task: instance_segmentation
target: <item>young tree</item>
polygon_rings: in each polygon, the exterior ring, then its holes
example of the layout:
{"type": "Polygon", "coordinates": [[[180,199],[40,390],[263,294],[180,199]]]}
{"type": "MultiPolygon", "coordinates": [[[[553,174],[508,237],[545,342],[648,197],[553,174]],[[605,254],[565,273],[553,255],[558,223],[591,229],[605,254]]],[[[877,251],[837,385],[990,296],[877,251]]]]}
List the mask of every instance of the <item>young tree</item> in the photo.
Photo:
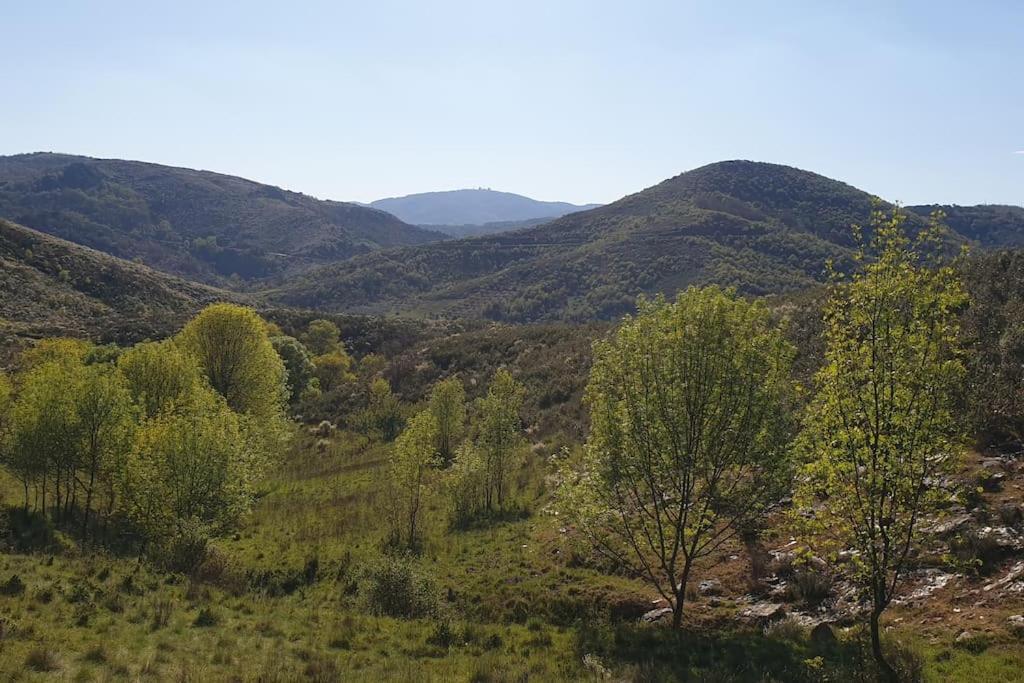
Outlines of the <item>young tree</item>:
{"type": "Polygon", "coordinates": [[[314,373],[321,390],[325,393],[330,393],[346,383],[355,379],[355,375],[351,371],[351,359],[342,348],[326,354],[320,355],[314,358],[314,373]]]}
{"type": "Polygon", "coordinates": [[[366,410],[366,419],[370,428],[380,434],[384,441],[390,441],[394,440],[402,426],[402,418],[400,402],[396,396],[392,393],[390,385],[386,379],[377,378],[370,384],[369,391],[368,406],[366,410]]]}
{"type": "Polygon", "coordinates": [[[204,382],[196,359],[172,341],[141,343],[122,353],[118,360],[118,367],[127,381],[133,400],[141,406],[146,417],[152,417],[171,410],[189,400],[191,396],[204,382]]]}
{"type": "Polygon", "coordinates": [[[82,532],[88,536],[94,500],[101,484],[110,481],[112,474],[121,464],[131,444],[136,426],[136,413],[126,381],[116,368],[102,364],[85,367],[75,398],[77,437],[77,470],[74,484],[83,488],[82,532]]]}
{"type": "Polygon", "coordinates": [[[464,430],[466,416],[465,393],[461,380],[451,377],[435,385],[431,392],[429,400],[429,408],[437,423],[437,441],[436,450],[442,464],[446,466],[451,464],[456,446],[461,438],[464,430]]]}
{"type": "Polygon", "coordinates": [[[485,505],[488,511],[504,509],[510,481],[521,459],[524,443],[522,435],[520,413],[525,390],[506,369],[501,369],[495,375],[485,396],[477,401],[478,419],[476,445],[481,451],[487,475],[488,483],[485,495],[485,505]]]}
{"type": "Polygon", "coordinates": [[[466,527],[484,512],[488,479],[483,459],[479,450],[471,441],[465,440],[458,448],[449,474],[448,483],[451,505],[453,526],[466,527]]]}
{"type": "Polygon", "coordinates": [[[645,577],[672,606],[674,627],[681,624],[686,589],[695,561],[715,557],[720,546],[762,515],[785,492],[789,479],[787,452],[787,399],[792,349],[772,323],[766,306],[742,300],[732,292],[712,287],[682,291],[675,302],[640,300],[637,317],[627,318],[612,338],[594,344],[594,362],[586,392],[592,422],[581,470],[568,474],[562,498],[567,513],[598,551],[645,577]]]}
{"type": "Polygon", "coordinates": [[[276,336],[271,338],[272,345],[284,363],[287,375],[287,386],[290,404],[295,407],[306,393],[311,393],[315,396],[320,387],[319,381],[316,377],[316,368],[312,356],[304,345],[292,336],[276,336]]]}
{"type": "Polygon", "coordinates": [[[184,410],[161,414],[146,422],[138,432],[133,456],[119,472],[118,489],[129,517],[146,530],[151,541],[181,531],[195,523],[216,530],[229,529],[251,505],[254,481],[262,473],[247,449],[247,440],[241,423],[245,419],[229,409],[223,398],[208,389],[195,392],[184,410]]]}
{"type": "Polygon", "coordinates": [[[431,411],[422,411],[416,415],[398,437],[392,450],[391,465],[391,479],[395,492],[392,501],[396,508],[395,520],[397,540],[408,549],[418,548],[420,538],[419,519],[425,489],[427,472],[437,456],[436,452],[437,424],[431,411]]]}
{"type": "Polygon", "coordinates": [[[869,260],[867,247],[860,248],[860,269],[848,283],[835,282],[825,313],[826,363],[816,377],[817,394],[809,407],[799,443],[809,462],[797,499],[798,508],[807,509],[823,495],[826,503],[816,513],[808,537],[811,542],[836,541],[857,549],[860,580],[871,598],[870,628],[873,654],[885,678],[895,681],[897,676],[882,654],[878,621],[899,588],[912,553],[920,542],[920,521],[939,510],[944,497],[932,483],[955,467],[961,439],[953,412],[955,391],[965,375],[958,347],[958,310],[966,301],[954,270],[948,266],[928,267],[924,248],[936,235],[935,229],[925,231],[912,243],[902,231],[904,216],[896,210],[890,218],[877,211],[872,220],[874,236],[868,246],[877,257],[869,260]]]}
{"type": "Polygon", "coordinates": [[[218,303],[207,307],[185,326],[177,340],[185,349],[195,357],[213,389],[226,399],[228,406],[236,412],[249,414],[264,419],[278,419],[282,416],[286,392],[284,364],[270,343],[264,322],[252,309],[225,303],[218,303]]]}
{"type": "Polygon", "coordinates": [[[302,339],[315,357],[332,353],[342,350],[339,328],[332,322],[321,318],[310,322],[302,339]]]}

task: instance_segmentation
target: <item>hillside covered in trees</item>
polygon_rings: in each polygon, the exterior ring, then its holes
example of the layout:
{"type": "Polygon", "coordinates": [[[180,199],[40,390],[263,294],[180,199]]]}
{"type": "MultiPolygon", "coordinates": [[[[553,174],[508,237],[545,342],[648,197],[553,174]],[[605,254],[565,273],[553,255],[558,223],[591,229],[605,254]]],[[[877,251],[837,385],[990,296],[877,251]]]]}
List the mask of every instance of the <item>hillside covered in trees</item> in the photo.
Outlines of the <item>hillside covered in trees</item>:
{"type": "Polygon", "coordinates": [[[110,160],[60,154],[40,153],[0,157],[0,217],[127,260],[138,260],[158,270],[213,284],[236,284],[281,273],[295,273],[313,265],[329,263],[385,247],[420,244],[440,239],[442,235],[409,225],[384,212],[355,204],[328,201],[227,175],[135,161],[110,160]]]}
{"type": "MultiPolygon", "coordinates": [[[[692,170],[608,205],[515,232],[380,252],[295,277],[269,294],[273,300],[286,305],[363,312],[397,311],[454,317],[479,317],[507,321],[612,319],[632,309],[636,294],[671,293],[692,284],[716,283],[756,295],[797,291],[824,280],[826,259],[848,265],[851,252],[851,225],[868,221],[874,200],[871,195],[838,181],[787,166],[731,160],[692,170]]],[[[1003,227],[1003,213],[977,209],[971,226],[952,220],[951,242],[969,240],[982,247],[1019,245],[1024,233],[1003,227]]],[[[924,224],[927,218],[911,211],[907,222],[913,230],[924,224]]]]}

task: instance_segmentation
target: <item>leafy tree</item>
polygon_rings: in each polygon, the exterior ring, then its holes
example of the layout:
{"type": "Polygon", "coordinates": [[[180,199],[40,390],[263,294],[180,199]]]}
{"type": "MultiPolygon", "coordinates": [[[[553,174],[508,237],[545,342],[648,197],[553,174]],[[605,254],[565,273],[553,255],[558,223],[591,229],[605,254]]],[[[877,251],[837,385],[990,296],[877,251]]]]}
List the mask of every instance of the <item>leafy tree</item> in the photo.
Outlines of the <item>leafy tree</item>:
{"type": "Polygon", "coordinates": [[[392,393],[390,385],[386,379],[377,378],[370,384],[368,402],[365,417],[370,429],[379,433],[384,441],[394,440],[402,426],[401,406],[397,397],[392,393]]]}
{"type": "Polygon", "coordinates": [[[410,549],[418,548],[420,538],[419,519],[425,492],[427,471],[436,458],[437,421],[431,411],[422,411],[412,418],[406,428],[398,437],[392,450],[391,465],[391,482],[394,487],[392,502],[395,507],[396,539],[400,544],[410,549]]]}
{"type": "Polygon", "coordinates": [[[82,363],[92,347],[89,343],[78,339],[62,338],[49,338],[41,340],[32,348],[27,350],[22,354],[20,359],[22,367],[29,368],[49,362],[68,363],[82,363]]]}
{"type": "Polygon", "coordinates": [[[521,431],[520,413],[525,392],[523,387],[506,369],[497,370],[485,396],[477,401],[478,420],[476,444],[482,453],[487,476],[488,484],[485,494],[485,507],[490,511],[504,508],[510,482],[515,470],[520,463],[524,442],[521,431]]]}
{"type": "Polygon", "coordinates": [[[860,267],[849,282],[834,281],[825,313],[826,363],[816,376],[817,393],[809,407],[799,443],[809,462],[797,499],[799,509],[809,509],[821,495],[827,500],[805,532],[810,542],[850,545],[858,551],[858,576],[871,601],[870,626],[873,655],[886,678],[896,681],[896,675],[883,656],[879,636],[879,619],[899,588],[912,553],[920,541],[920,520],[939,511],[945,496],[932,483],[955,467],[961,436],[954,418],[954,395],[965,374],[959,353],[957,312],[966,299],[953,268],[928,265],[926,255],[936,229],[923,231],[912,244],[902,230],[903,215],[897,211],[890,218],[877,211],[872,220],[874,238],[857,253],[860,267]]]}
{"type": "Polygon", "coordinates": [[[204,382],[199,366],[195,358],[172,341],[141,343],[122,353],[118,360],[118,367],[126,379],[133,399],[141,406],[146,417],[153,417],[181,406],[204,382]]]}
{"type": "Polygon", "coordinates": [[[219,531],[231,527],[251,505],[254,482],[261,472],[248,449],[241,417],[229,409],[222,397],[207,389],[194,394],[186,410],[161,414],[146,422],[138,433],[132,459],[121,468],[118,485],[130,518],[146,530],[151,539],[185,531],[195,522],[219,531]]]}
{"type": "Polygon", "coordinates": [[[286,393],[284,364],[270,342],[263,320],[251,309],[227,303],[217,303],[207,307],[185,326],[178,338],[183,348],[195,357],[213,389],[226,399],[228,406],[236,412],[250,414],[263,419],[277,419],[281,417],[286,393]]]}
{"type": "Polygon", "coordinates": [[[965,358],[968,373],[962,409],[970,418],[974,429],[984,441],[995,442],[1010,440],[1024,444],[1024,251],[1006,251],[979,255],[965,261],[962,265],[964,283],[970,295],[970,305],[962,317],[962,337],[965,348],[969,350],[965,358]]]}
{"type": "Polygon", "coordinates": [[[586,396],[592,418],[581,469],[569,477],[562,493],[566,511],[598,551],[647,579],[672,606],[674,626],[681,624],[685,593],[695,562],[718,557],[721,545],[759,519],[787,488],[786,406],[792,350],[762,304],[745,302],[732,292],[713,287],[704,289],[691,288],[679,294],[675,302],[640,300],[636,317],[627,317],[612,338],[597,343],[586,396]]]}
{"type": "Polygon", "coordinates": [[[451,377],[436,384],[432,389],[429,400],[429,408],[437,423],[437,441],[436,450],[441,463],[445,465],[450,464],[454,456],[455,448],[462,436],[465,426],[466,415],[465,392],[461,381],[455,377],[451,377]]]}
{"type": "Polygon", "coordinates": [[[312,356],[304,345],[292,336],[276,336],[271,338],[272,345],[284,363],[287,375],[287,386],[290,404],[295,406],[305,394],[310,393],[314,394],[319,391],[319,380],[315,377],[316,371],[312,356]]]}
{"type": "Polygon", "coordinates": [[[326,393],[332,392],[346,383],[355,379],[351,369],[351,360],[344,350],[340,349],[318,356],[314,360],[314,373],[322,391],[326,393]]]}
{"type": "MultiPolygon", "coordinates": [[[[94,500],[102,484],[108,492],[113,493],[111,474],[121,466],[132,441],[136,426],[136,412],[126,380],[114,367],[104,364],[86,366],[75,399],[75,404],[78,447],[77,470],[73,485],[82,487],[84,494],[84,506],[82,518],[83,534],[88,534],[94,500]]],[[[112,496],[108,503],[108,511],[113,507],[112,496]]]]}
{"type": "Polygon", "coordinates": [[[11,439],[6,466],[23,485],[26,509],[28,508],[30,486],[35,490],[36,507],[46,514],[52,506],[58,516],[65,502],[70,503],[69,492],[77,457],[76,448],[77,425],[75,399],[78,394],[82,366],[74,363],[70,357],[59,357],[59,360],[35,361],[19,378],[19,391],[11,412],[11,439]]]}
{"type": "Polygon", "coordinates": [[[467,440],[458,447],[449,476],[448,483],[452,512],[452,522],[454,526],[465,527],[484,513],[488,481],[485,465],[480,451],[472,442],[467,440]]]}
{"type": "Polygon", "coordinates": [[[315,356],[321,356],[343,350],[338,327],[333,322],[323,319],[310,321],[303,339],[306,345],[315,356]]]}

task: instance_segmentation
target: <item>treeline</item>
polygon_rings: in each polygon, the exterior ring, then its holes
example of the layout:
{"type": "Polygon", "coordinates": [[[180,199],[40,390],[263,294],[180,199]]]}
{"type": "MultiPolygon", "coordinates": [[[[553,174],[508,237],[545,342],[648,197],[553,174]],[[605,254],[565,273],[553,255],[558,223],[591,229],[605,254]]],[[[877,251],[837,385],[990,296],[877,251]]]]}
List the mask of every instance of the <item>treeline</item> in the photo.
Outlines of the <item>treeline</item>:
{"type": "Polygon", "coordinates": [[[160,342],[147,342],[125,349],[68,339],[46,339],[22,355],[17,371],[9,378],[0,375],[0,462],[22,487],[21,510],[78,533],[85,543],[132,543],[155,552],[172,551],[176,542],[233,528],[252,504],[256,483],[280,452],[291,430],[286,415],[286,367],[272,345],[269,326],[251,309],[217,303],[204,310],[173,338],[160,342]]]}

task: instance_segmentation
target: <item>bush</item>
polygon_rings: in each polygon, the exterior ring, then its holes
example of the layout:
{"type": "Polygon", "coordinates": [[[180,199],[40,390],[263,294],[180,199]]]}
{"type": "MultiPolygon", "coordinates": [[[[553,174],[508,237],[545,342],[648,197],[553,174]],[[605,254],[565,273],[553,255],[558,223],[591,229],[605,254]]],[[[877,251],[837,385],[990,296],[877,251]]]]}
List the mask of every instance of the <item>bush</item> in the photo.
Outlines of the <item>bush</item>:
{"type": "Polygon", "coordinates": [[[830,594],[832,585],[832,578],[827,574],[809,569],[802,569],[795,572],[790,579],[789,588],[792,599],[802,603],[808,607],[815,607],[824,601],[830,594]]]}
{"type": "Polygon", "coordinates": [[[408,618],[413,618],[431,615],[436,612],[438,603],[437,590],[433,579],[427,575],[407,556],[387,556],[367,571],[365,582],[365,594],[371,610],[378,614],[408,618]]]}
{"type": "Polygon", "coordinates": [[[60,662],[55,652],[47,648],[39,646],[30,650],[26,657],[25,664],[27,669],[37,672],[52,672],[61,668],[60,662]]]}
{"type": "Polygon", "coordinates": [[[191,574],[203,564],[206,559],[208,551],[209,537],[205,530],[198,524],[187,525],[154,550],[155,559],[160,566],[170,572],[176,572],[191,574]]]}

